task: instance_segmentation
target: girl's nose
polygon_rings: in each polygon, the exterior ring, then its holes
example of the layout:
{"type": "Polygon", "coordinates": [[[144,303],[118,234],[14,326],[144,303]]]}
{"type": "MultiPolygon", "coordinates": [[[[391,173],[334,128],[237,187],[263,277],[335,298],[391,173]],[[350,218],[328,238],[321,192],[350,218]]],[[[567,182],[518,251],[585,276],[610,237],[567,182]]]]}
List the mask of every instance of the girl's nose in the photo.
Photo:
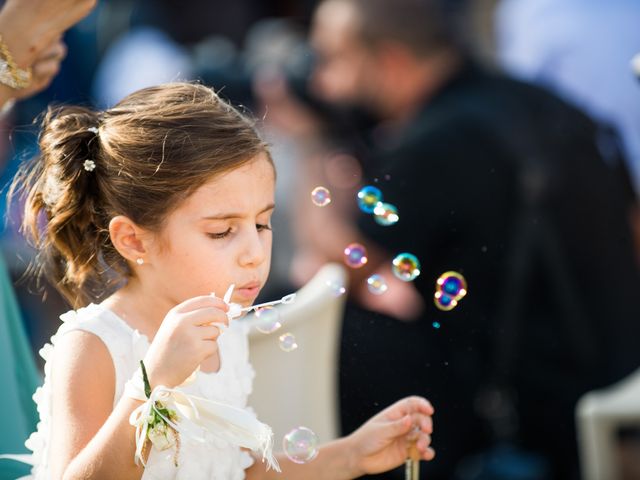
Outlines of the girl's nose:
{"type": "Polygon", "coordinates": [[[267,247],[265,244],[264,240],[255,228],[251,233],[248,233],[239,258],[239,261],[242,266],[247,266],[258,265],[265,261],[267,247]]]}

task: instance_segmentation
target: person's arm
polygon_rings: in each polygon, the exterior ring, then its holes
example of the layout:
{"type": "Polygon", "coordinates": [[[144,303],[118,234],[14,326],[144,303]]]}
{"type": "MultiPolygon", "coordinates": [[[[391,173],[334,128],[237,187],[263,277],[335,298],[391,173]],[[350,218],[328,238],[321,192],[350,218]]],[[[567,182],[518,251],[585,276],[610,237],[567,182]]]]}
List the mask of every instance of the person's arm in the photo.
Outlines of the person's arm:
{"type": "Polygon", "coordinates": [[[23,69],[32,68],[32,82],[27,88],[17,90],[0,83],[0,109],[11,100],[18,100],[29,97],[45,89],[58,72],[60,63],[66,54],[66,48],[60,39],[65,30],[87,15],[96,4],[96,0],[8,0],[0,10],[0,35],[17,66],[23,69]]]}
{"type": "Polygon", "coordinates": [[[409,440],[414,439],[422,460],[432,460],[436,454],[430,446],[433,426],[431,417],[435,411],[428,401],[420,397],[408,397],[397,402],[373,417],[352,434],[329,443],[320,448],[317,457],[308,463],[300,464],[293,463],[283,455],[278,457],[283,472],[266,471],[264,465],[258,461],[247,471],[247,480],[265,480],[286,478],[288,480],[345,480],[357,478],[363,475],[381,473],[402,465],[408,456],[409,440]],[[414,431],[415,426],[419,431],[414,431]]]}
{"type": "MultiPolygon", "coordinates": [[[[68,332],[56,345],[52,384],[52,433],[48,443],[50,447],[49,458],[52,478],[67,480],[85,479],[98,480],[104,479],[139,480],[144,470],[135,464],[134,457],[136,451],[135,428],[129,424],[129,416],[142,402],[123,396],[113,408],[115,371],[108,348],[93,334],[82,332],[68,332]]],[[[217,353],[220,328],[212,324],[228,324],[228,306],[220,299],[209,295],[189,299],[170,310],[156,334],[144,359],[149,381],[152,386],[162,385],[172,388],[183,383],[203,361],[217,353]]]]}
{"type": "Polygon", "coordinates": [[[135,430],[129,423],[129,414],[141,403],[123,396],[114,409],[113,403],[115,380],[115,371],[108,349],[100,339],[91,333],[80,331],[73,331],[64,335],[56,345],[52,383],[52,427],[50,440],[49,461],[52,478],[64,479],[99,478],[138,479],[142,476],[142,468],[135,465],[133,460],[135,451],[135,430]]]}
{"type": "Polygon", "coordinates": [[[41,53],[55,43],[65,31],[87,15],[96,4],[96,0],[8,0],[0,11],[0,34],[10,51],[18,67],[23,68],[32,66],[41,53]]]}

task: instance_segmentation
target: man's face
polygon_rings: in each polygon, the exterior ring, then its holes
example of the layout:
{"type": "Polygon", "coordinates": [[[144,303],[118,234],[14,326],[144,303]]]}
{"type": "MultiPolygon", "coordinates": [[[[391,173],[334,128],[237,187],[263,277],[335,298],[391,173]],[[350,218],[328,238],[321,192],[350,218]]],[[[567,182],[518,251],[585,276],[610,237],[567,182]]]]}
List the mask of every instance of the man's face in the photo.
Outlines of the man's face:
{"type": "Polygon", "coordinates": [[[358,39],[358,13],[351,5],[338,1],[330,1],[322,4],[316,13],[312,27],[311,42],[317,56],[317,62],[312,79],[312,87],[315,93],[324,100],[329,102],[375,108],[376,96],[379,75],[373,53],[358,39]]]}

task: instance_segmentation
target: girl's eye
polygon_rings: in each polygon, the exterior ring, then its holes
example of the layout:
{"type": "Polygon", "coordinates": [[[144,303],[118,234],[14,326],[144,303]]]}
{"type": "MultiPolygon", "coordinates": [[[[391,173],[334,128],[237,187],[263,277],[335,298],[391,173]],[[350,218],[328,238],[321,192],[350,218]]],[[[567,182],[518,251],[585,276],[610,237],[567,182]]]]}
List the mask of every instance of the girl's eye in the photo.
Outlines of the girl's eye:
{"type": "Polygon", "coordinates": [[[256,224],[256,227],[258,231],[270,230],[272,229],[271,225],[265,224],[256,224]]]}
{"type": "Polygon", "coordinates": [[[217,233],[207,233],[207,234],[210,238],[217,239],[222,239],[226,237],[231,231],[231,228],[228,228],[225,232],[217,233]]]}

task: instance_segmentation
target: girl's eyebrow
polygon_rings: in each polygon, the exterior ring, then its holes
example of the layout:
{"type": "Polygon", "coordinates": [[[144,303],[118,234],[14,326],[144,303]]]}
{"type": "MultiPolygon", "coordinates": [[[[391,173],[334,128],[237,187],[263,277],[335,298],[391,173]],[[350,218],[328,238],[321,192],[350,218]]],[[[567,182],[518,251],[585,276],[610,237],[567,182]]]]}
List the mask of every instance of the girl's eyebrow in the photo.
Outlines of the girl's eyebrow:
{"type": "MultiPolygon", "coordinates": [[[[247,216],[246,214],[236,213],[220,213],[220,214],[203,217],[202,220],[223,220],[237,218],[243,218],[247,216]]],[[[258,215],[262,214],[274,209],[276,204],[272,203],[268,205],[258,213],[258,215]]]]}

